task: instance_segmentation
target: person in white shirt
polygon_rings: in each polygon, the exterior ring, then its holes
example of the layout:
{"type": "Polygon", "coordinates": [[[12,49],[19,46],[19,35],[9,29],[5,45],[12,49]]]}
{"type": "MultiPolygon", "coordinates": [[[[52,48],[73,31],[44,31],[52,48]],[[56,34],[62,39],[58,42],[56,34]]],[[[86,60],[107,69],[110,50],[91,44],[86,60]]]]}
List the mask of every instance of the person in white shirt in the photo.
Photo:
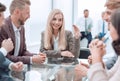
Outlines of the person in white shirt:
{"type": "Polygon", "coordinates": [[[112,45],[112,39],[110,35],[109,29],[108,25],[109,27],[108,22],[106,19],[106,12],[102,12],[101,17],[102,15],[102,20],[101,18],[98,22],[98,28],[99,34],[95,37],[101,40],[106,44],[106,48],[104,49],[106,49],[106,53],[103,58],[103,60],[107,68],[108,69],[112,68],[112,67],[116,61],[117,60],[108,61],[111,59],[116,59],[117,57],[117,56],[114,51],[112,45]],[[104,25],[103,27],[103,22],[105,22],[104,25]],[[104,28],[104,29],[103,30],[103,28],[104,28]]]}
{"type": "Polygon", "coordinates": [[[87,75],[88,75],[87,78],[88,76],[89,81],[120,81],[120,76],[119,78],[120,70],[119,72],[120,64],[120,49],[119,51],[120,45],[119,43],[120,39],[120,34],[119,32],[120,28],[119,24],[120,16],[120,0],[107,0],[106,4],[104,5],[107,7],[106,11],[107,15],[106,13],[106,19],[108,22],[110,26],[109,25],[110,29],[110,34],[112,38],[112,45],[117,56],[118,56],[118,60],[116,57],[116,59],[109,59],[108,61],[110,62],[114,60],[117,60],[117,61],[114,65],[110,70],[106,70],[104,64],[102,60],[103,54],[104,56],[105,51],[105,47],[102,41],[97,41],[99,42],[99,46],[95,46],[97,45],[96,40],[92,42],[90,46],[92,57],[91,61],[92,65],[91,64],[90,68],[85,66],[86,65],[81,64],[77,65],[75,69],[77,77],[79,76],[81,78],[76,78],[76,80],[74,81],[82,81],[82,77],[86,76],[87,75]],[[104,48],[101,48],[101,46],[104,47],[104,48]],[[112,18],[111,16],[112,13],[112,18]]]}
{"type": "Polygon", "coordinates": [[[116,61],[117,57],[117,56],[112,46],[112,39],[110,33],[110,31],[108,31],[104,38],[106,40],[102,41],[106,44],[106,48],[104,49],[106,49],[106,53],[103,57],[103,60],[105,64],[107,69],[108,69],[112,68],[116,61]]]}
{"type": "Polygon", "coordinates": [[[79,27],[81,35],[81,41],[83,38],[87,38],[88,42],[88,44],[91,42],[92,38],[91,29],[93,26],[93,22],[91,18],[89,16],[89,10],[87,9],[85,9],[83,13],[84,13],[84,16],[78,19],[76,23],[77,26],[79,27]]]}
{"type": "Polygon", "coordinates": [[[98,32],[96,36],[94,37],[99,39],[101,40],[104,36],[105,36],[108,31],[108,26],[107,28],[108,24],[105,20],[105,12],[102,12],[101,17],[101,19],[99,19],[96,27],[98,28],[96,28],[98,32]]]}

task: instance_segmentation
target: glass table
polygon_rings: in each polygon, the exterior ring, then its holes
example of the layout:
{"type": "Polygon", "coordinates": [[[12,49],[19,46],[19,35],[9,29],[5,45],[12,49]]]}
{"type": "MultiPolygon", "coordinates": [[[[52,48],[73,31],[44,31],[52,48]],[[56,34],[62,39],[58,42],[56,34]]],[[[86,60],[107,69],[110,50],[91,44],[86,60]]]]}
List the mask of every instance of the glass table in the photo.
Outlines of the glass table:
{"type": "Polygon", "coordinates": [[[26,73],[29,72],[33,73],[30,71],[35,71],[39,73],[41,75],[39,76],[41,79],[41,81],[73,81],[74,77],[74,69],[75,65],[79,63],[79,61],[81,61],[87,63],[87,59],[77,59],[73,61],[68,62],[69,60],[68,61],[64,60],[64,61],[60,59],[61,60],[56,61],[58,62],[52,61],[54,62],[48,62],[48,61],[43,64],[34,64],[25,66],[25,68],[23,72],[13,72],[13,76],[15,81],[31,81],[26,79],[34,77],[33,78],[35,77],[33,76],[38,76],[33,74],[32,76],[28,75],[26,77],[26,73]]]}
{"type": "MultiPolygon", "coordinates": [[[[38,71],[41,75],[41,80],[44,81],[73,81],[74,75],[74,69],[75,65],[79,63],[77,59],[75,60],[74,58],[72,61],[69,59],[57,59],[57,61],[53,60],[55,61],[49,61],[45,63],[43,64],[41,64],[37,65],[39,64],[34,64],[30,66],[30,70],[38,71]]],[[[49,60],[49,58],[47,59],[49,60]]]]}

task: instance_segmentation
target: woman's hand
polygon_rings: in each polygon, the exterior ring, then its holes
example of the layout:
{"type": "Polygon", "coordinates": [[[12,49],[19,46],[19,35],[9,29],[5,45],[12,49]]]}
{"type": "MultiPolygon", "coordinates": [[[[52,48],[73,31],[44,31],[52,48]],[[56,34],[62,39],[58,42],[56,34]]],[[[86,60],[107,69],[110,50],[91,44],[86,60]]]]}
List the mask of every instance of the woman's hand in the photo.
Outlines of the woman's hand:
{"type": "Polygon", "coordinates": [[[100,56],[103,56],[106,52],[105,48],[105,44],[103,43],[104,42],[97,39],[96,39],[92,41],[89,46],[91,54],[93,55],[97,55],[96,54],[100,56]]]}
{"type": "Polygon", "coordinates": [[[79,28],[75,25],[73,25],[74,35],[76,39],[79,39],[80,35],[81,36],[79,28]]]}
{"type": "Polygon", "coordinates": [[[106,52],[105,48],[105,44],[103,43],[104,42],[97,39],[96,39],[92,41],[89,46],[91,54],[92,62],[92,64],[98,62],[102,62],[102,58],[106,52]]]}
{"type": "Polygon", "coordinates": [[[92,56],[90,54],[88,57],[88,63],[91,64],[92,64],[92,56]]]}
{"type": "Polygon", "coordinates": [[[62,51],[61,54],[61,56],[66,57],[74,57],[74,56],[71,52],[67,51],[62,51]]]}
{"type": "Polygon", "coordinates": [[[80,62],[80,64],[76,65],[75,68],[75,77],[74,81],[81,81],[82,78],[86,76],[89,68],[89,65],[84,63],[80,62]]]}

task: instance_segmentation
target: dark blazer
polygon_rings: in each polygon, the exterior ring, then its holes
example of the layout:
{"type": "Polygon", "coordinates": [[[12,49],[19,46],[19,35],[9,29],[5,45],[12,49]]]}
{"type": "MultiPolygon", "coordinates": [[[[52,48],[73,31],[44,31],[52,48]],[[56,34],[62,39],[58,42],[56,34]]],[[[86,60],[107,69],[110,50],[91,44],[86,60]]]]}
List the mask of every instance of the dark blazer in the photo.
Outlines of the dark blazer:
{"type": "Polygon", "coordinates": [[[12,62],[8,59],[4,57],[5,61],[4,60],[1,64],[0,62],[0,81],[13,81],[13,80],[9,75],[9,68],[8,68],[10,63],[12,62]]]}
{"type": "MultiPolygon", "coordinates": [[[[16,49],[14,49],[10,52],[7,54],[7,59],[8,57],[11,61],[16,62],[21,61],[26,64],[29,64],[30,62],[30,57],[34,54],[29,52],[28,52],[26,48],[25,39],[25,31],[24,26],[21,26],[20,35],[20,48],[18,56],[14,56],[13,53],[14,55],[14,50],[16,49]]],[[[5,38],[6,39],[11,38],[13,42],[13,43],[15,47],[15,35],[12,24],[10,17],[9,17],[5,19],[5,24],[1,27],[0,34],[0,46],[2,42],[5,38]]]]}
{"type": "Polygon", "coordinates": [[[4,53],[0,52],[0,81],[13,81],[13,80],[10,76],[9,78],[9,74],[8,71],[9,73],[9,68],[8,68],[10,63],[12,62],[6,58],[3,54],[4,53]]]}
{"type": "Polygon", "coordinates": [[[8,69],[9,65],[11,62],[9,59],[5,58],[5,61],[0,64],[0,73],[1,75],[1,70],[4,71],[4,70],[8,71],[9,69],[9,67],[8,69]]]}
{"type": "Polygon", "coordinates": [[[0,64],[4,62],[5,61],[5,57],[1,51],[0,53],[0,64]]]}
{"type": "Polygon", "coordinates": [[[55,50],[51,49],[53,50],[46,50],[44,47],[44,32],[41,33],[41,44],[40,51],[46,53],[47,55],[47,57],[53,57],[57,58],[61,57],[61,51],[65,51],[65,50],[68,51],[72,52],[74,54],[75,58],[78,58],[80,53],[79,54],[80,50],[80,39],[77,39],[73,38],[73,36],[72,32],[68,31],[65,31],[65,36],[67,43],[66,49],[64,50],[58,50],[59,51],[55,50]]]}

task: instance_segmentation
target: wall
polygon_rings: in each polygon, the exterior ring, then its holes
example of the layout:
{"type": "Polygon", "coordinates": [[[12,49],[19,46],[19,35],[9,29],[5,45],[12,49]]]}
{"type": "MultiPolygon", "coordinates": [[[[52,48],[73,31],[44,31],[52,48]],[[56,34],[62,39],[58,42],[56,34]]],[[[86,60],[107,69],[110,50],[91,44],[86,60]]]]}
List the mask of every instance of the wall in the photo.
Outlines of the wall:
{"type": "MultiPolygon", "coordinates": [[[[41,36],[41,32],[44,31],[45,27],[46,27],[46,23],[48,15],[49,14],[51,10],[56,8],[61,9],[64,14],[65,18],[65,29],[70,30],[72,31],[73,17],[74,12],[73,8],[72,4],[73,5],[74,0],[39,0],[40,1],[36,0],[31,0],[31,11],[30,15],[31,14],[29,19],[27,20],[25,24],[25,28],[26,42],[28,50],[32,52],[39,52],[40,44],[41,36]]],[[[12,0],[0,0],[0,2],[1,2],[7,6],[7,9],[5,13],[5,17],[7,17],[9,14],[9,6],[12,0]]],[[[76,1],[78,0],[75,0],[76,1]]]]}
{"type": "Polygon", "coordinates": [[[78,15],[76,16],[80,17],[83,16],[83,11],[84,9],[88,9],[90,13],[89,15],[92,19],[93,21],[93,25],[92,32],[93,38],[97,33],[97,32],[93,30],[97,30],[96,29],[97,26],[96,26],[98,22],[97,22],[101,17],[101,12],[105,11],[105,9],[104,5],[106,1],[107,0],[100,0],[100,2],[97,0],[78,0],[78,14],[77,12],[78,15]]]}

